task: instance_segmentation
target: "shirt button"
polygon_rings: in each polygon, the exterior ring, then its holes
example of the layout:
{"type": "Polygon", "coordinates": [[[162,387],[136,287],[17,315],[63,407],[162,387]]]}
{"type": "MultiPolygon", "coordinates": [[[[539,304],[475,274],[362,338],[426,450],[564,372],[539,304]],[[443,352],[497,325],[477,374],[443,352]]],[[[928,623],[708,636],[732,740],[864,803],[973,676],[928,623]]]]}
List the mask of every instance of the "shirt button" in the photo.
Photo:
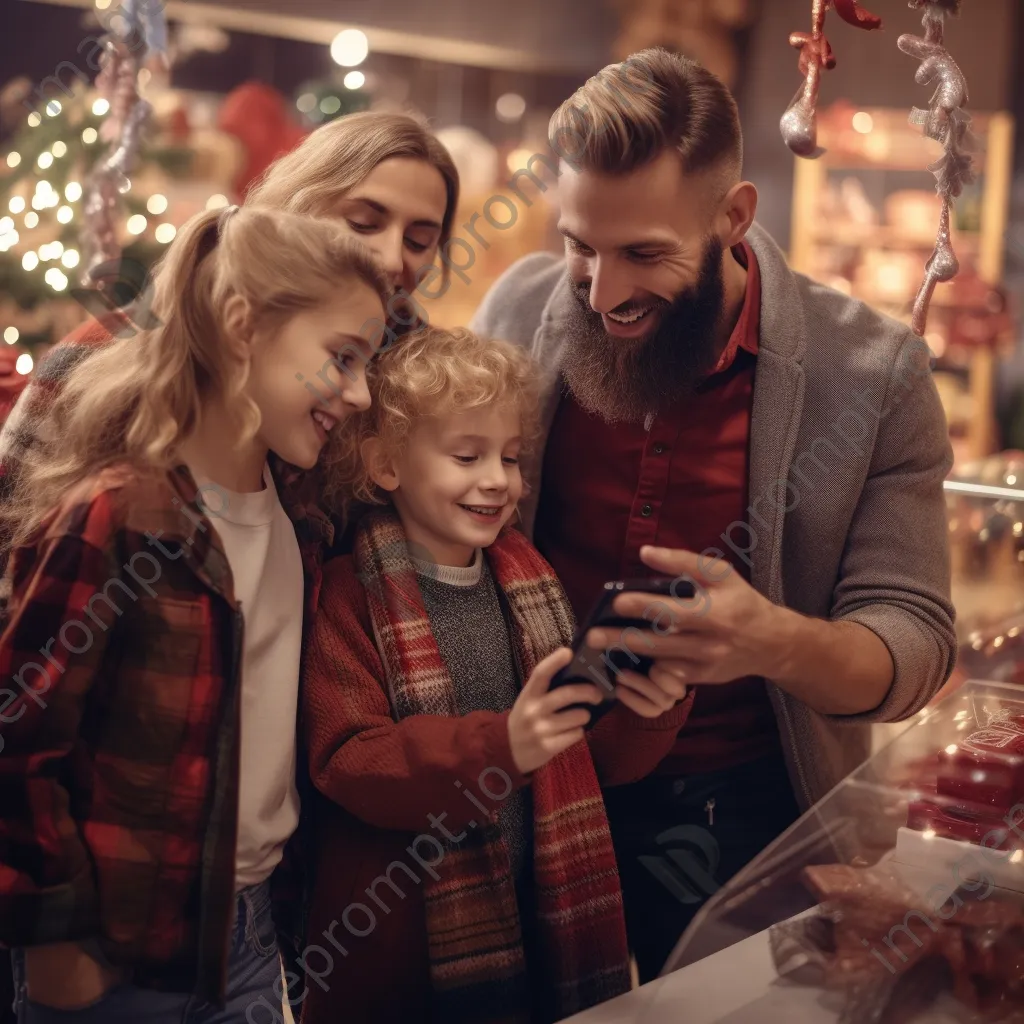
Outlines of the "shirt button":
{"type": "Polygon", "coordinates": [[[659,455],[664,453],[666,449],[665,445],[659,443],[654,446],[653,450],[654,454],[659,455]]]}
{"type": "Polygon", "coordinates": [[[653,507],[649,504],[645,504],[641,509],[641,515],[644,517],[650,517],[653,512],[653,507]]]}

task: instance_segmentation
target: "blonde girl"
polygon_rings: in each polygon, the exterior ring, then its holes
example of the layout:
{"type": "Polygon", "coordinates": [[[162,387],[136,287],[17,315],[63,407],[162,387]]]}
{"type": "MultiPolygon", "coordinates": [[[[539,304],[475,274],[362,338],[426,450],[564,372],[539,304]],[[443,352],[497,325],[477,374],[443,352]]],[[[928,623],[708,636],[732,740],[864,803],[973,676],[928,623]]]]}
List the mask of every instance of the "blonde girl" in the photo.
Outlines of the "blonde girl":
{"type": "Polygon", "coordinates": [[[28,457],[5,514],[14,545],[9,566],[11,597],[0,645],[0,674],[12,683],[0,695],[0,942],[14,950],[19,1022],[225,1022],[245,1019],[246,1007],[264,998],[281,1007],[281,968],[270,910],[269,881],[298,822],[295,723],[303,627],[319,582],[319,555],[328,521],[285,489],[285,481],[315,467],[322,448],[349,416],[367,408],[368,326],[383,318],[388,284],[371,256],[338,223],[267,210],[233,208],[198,215],[179,232],[157,272],[152,329],[107,343],[70,373],[51,411],[52,436],[28,457]]]}
{"type": "Polygon", "coordinates": [[[330,497],[345,504],[352,496],[370,507],[357,518],[354,552],[328,563],[303,689],[303,717],[315,790],[313,889],[304,1022],[471,1020],[478,1023],[558,1020],[628,989],[629,976],[620,888],[600,787],[643,777],[667,751],[692,701],[653,686],[646,694],[620,685],[620,703],[583,739],[589,713],[569,705],[601,700],[596,687],[576,684],[549,693],[551,676],[568,661],[574,618],[551,568],[512,523],[523,488],[520,460],[529,456],[538,430],[538,379],[526,354],[509,344],[483,341],[466,330],[429,330],[406,336],[371,367],[371,405],[326,454],[330,497]]]}

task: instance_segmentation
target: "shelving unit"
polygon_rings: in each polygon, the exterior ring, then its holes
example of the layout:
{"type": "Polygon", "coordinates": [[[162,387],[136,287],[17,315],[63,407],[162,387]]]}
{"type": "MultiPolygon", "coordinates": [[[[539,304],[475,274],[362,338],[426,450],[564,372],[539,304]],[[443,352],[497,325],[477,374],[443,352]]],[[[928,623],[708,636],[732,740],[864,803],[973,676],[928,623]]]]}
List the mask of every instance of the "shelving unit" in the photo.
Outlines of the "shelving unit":
{"type": "MultiPolygon", "coordinates": [[[[941,203],[929,167],[942,153],[942,147],[909,122],[908,109],[869,108],[861,110],[839,103],[819,116],[819,142],[825,151],[817,160],[796,159],[790,255],[792,268],[871,304],[881,311],[909,323],[911,309],[935,240],[941,203]]],[[[958,459],[976,459],[992,453],[995,444],[992,376],[998,346],[1006,340],[1005,313],[988,307],[1002,278],[1013,154],[1014,120],[1008,113],[972,113],[972,129],[978,141],[974,164],[978,177],[954,206],[953,244],[962,268],[957,280],[937,287],[932,304],[927,339],[937,359],[936,380],[942,393],[958,459]]]]}

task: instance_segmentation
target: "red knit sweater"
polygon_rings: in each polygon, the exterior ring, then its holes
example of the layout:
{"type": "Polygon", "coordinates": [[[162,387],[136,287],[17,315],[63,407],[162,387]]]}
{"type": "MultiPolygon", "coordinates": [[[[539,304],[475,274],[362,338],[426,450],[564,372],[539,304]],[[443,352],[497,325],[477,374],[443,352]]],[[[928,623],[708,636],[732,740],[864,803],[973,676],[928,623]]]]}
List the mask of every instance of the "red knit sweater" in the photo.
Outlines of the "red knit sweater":
{"type": "MultiPolygon", "coordinates": [[[[428,837],[442,834],[431,826],[430,815],[455,835],[480,813],[455,784],[477,779],[489,766],[504,770],[517,788],[530,783],[514,766],[508,739],[507,713],[477,712],[461,717],[416,715],[396,723],[392,718],[363,588],[356,578],[350,556],[337,558],[325,567],[314,641],[309,653],[303,690],[303,717],[312,777],[316,787],[314,855],[315,877],[306,961],[309,993],[304,1002],[303,1024],[331,1024],[340,1019],[356,1022],[426,1021],[431,997],[422,889],[411,876],[422,878],[425,871],[410,847],[428,863],[438,854],[428,837]]],[[[692,696],[658,719],[643,719],[619,704],[587,735],[598,778],[604,786],[632,782],[650,773],[670,749],[689,712],[692,696]]]]}

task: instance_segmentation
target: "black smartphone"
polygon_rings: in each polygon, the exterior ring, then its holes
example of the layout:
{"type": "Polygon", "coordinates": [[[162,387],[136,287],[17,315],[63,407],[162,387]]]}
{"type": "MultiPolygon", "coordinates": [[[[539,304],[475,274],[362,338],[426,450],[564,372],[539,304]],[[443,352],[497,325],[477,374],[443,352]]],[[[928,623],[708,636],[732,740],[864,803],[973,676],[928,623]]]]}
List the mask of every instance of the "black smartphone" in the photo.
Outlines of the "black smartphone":
{"type": "Polygon", "coordinates": [[[650,671],[654,660],[639,653],[642,643],[636,635],[627,635],[629,630],[650,630],[657,614],[649,618],[629,618],[616,614],[612,607],[614,601],[620,594],[628,592],[682,600],[693,600],[697,594],[693,582],[677,578],[655,578],[612,581],[605,583],[601,594],[583,625],[579,628],[573,643],[573,660],[555,675],[549,689],[582,682],[594,684],[606,697],[600,705],[585,704],[569,705],[591,711],[590,728],[614,705],[616,678],[621,671],[630,670],[645,675],[650,671]],[[586,634],[595,627],[620,629],[623,633],[614,646],[605,649],[593,649],[585,643],[586,634]]]}

